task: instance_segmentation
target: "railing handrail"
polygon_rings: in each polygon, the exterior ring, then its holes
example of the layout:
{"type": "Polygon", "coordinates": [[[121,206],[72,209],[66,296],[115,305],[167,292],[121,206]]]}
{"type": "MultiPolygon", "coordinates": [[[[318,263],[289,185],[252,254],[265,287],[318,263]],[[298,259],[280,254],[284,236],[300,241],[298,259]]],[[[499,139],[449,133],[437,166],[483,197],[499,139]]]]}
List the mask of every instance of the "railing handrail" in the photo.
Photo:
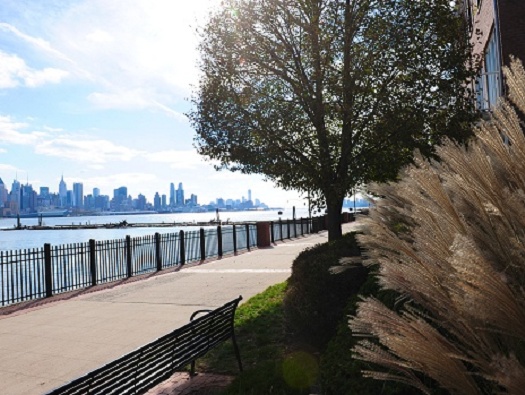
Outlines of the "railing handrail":
{"type": "MultiPolygon", "coordinates": [[[[121,280],[136,276],[211,258],[250,249],[258,246],[259,235],[256,222],[219,224],[213,228],[174,233],[167,233],[108,240],[96,240],[52,246],[47,243],[43,247],[13,251],[0,251],[0,307],[35,299],[50,297],[56,294],[121,280]]],[[[314,233],[325,228],[324,217],[311,217],[313,218],[270,221],[267,238],[273,243],[277,240],[289,239],[305,234],[302,222],[307,221],[306,233],[314,233]]]]}

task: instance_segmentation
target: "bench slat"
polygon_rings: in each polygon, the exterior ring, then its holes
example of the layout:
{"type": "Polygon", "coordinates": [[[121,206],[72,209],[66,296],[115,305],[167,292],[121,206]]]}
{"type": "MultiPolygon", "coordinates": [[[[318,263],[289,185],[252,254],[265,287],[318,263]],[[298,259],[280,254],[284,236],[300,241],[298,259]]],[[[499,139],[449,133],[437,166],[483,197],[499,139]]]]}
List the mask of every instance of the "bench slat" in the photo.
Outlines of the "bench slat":
{"type": "Polygon", "coordinates": [[[242,366],[235,338],[233,322],[235,311],[242,298],[242,296],[208,313],[194,319],[189,323],[99,368],[48,393],[48,395],[113,394],[118,395],[143,393],[168,377],[175,371],[191,363],[193,372],[195,359],[203,356],[212,348],[231,337],[233,343],[241,372],[242,366]]]}

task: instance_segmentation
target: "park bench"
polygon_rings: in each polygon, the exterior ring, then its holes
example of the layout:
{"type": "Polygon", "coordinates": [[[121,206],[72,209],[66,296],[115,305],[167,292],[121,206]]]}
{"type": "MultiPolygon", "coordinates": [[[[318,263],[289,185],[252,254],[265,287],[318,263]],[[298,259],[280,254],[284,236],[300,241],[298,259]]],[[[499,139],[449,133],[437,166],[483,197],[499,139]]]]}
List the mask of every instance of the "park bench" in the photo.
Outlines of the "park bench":
{"type": "Polygon", "coordinates": [[[195,375],[195,360],[205,355],[210,349],[231,338],[232,340],[240,371],[242,371],[242,365],[239,352],[234,333],[234,318],[235,310],[243,297],[239,297],[214,310],[199,310],[193,313],[189,323],[122,357],[103,366],[48,393],[48,395],[68,394],[113,394],[117,395],[130,394],[142,394],[168,378],[176,371],[184,369],[187,365],[191,364],[190,375],[195,375]],[[198,317],[201,313],[207,313],[198,317]]]}

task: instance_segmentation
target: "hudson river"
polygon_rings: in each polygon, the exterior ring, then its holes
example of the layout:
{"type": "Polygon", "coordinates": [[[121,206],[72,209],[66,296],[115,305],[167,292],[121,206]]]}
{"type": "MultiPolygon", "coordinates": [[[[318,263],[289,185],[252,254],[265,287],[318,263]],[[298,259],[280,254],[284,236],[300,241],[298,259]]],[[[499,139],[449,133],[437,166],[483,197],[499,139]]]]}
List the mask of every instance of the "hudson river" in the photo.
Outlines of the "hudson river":
{"type": "MultiPolygon", "coordinates": [[[[4,230],[16,228],[16,218],[0,218],[0,247],[1,251],[43,247],[46,242],[55,245],[73,243],[86,242],[90,239],[101,240],[124,239],[127,235],[134,237],[149,235],[156,233],[174,233],[180,230],[197,230],[199,226],[180,226],[181,223],[204,222],[215,220],[216,215],[213,211],[204,213],[184,213],[162,214],[130,215],[92,216],[43,218],[43,225],[100,224],[117,224],[125,220],[130,224],[161,223],[173,223],[173,226],[151,227],[145,227],[139,228],[135,227],[103,229],[45,230],[4,230]]],[[[220,212],[220,220],[224,222],[229,221],[241,222],[246,221],[269,221],[281,219],[293,219],[293,208],[282,209],[283,215],[279,215],[277,210],[257,211],[220,212]]],[[[21,225],[29,226],[38,224],[38,218],[21,218],[21,225]]],[[[308,217],[308,209],[299,206],[296,210],[296,218],[308,217]]]]}

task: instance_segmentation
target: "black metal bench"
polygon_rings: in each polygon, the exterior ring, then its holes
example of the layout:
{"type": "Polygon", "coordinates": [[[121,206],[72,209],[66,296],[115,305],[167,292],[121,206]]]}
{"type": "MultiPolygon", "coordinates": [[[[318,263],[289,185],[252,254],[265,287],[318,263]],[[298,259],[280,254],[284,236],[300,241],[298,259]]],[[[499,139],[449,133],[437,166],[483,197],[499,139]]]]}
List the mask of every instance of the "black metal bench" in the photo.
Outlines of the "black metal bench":
{"type": "Polygon", "coordinates": [[[195,360],[204,355],[212,348],[230,338],[232,339],[240,371],[242,371],[242,363],[234,332],[234,317],[235,311],[242,297],[240,297],[214,310],[199,310],[193,313],[189,323],[128,354],[60,387],[53,390],[47,395],[68,394],[113,394],[117,395],[128,394],[142,394],[168,378],[176,371],[182,369],[191,363],[190,375],[195,375],[195,360]],[[208,313],[199,317],[195,318],[199,313],[208,313]]]}

